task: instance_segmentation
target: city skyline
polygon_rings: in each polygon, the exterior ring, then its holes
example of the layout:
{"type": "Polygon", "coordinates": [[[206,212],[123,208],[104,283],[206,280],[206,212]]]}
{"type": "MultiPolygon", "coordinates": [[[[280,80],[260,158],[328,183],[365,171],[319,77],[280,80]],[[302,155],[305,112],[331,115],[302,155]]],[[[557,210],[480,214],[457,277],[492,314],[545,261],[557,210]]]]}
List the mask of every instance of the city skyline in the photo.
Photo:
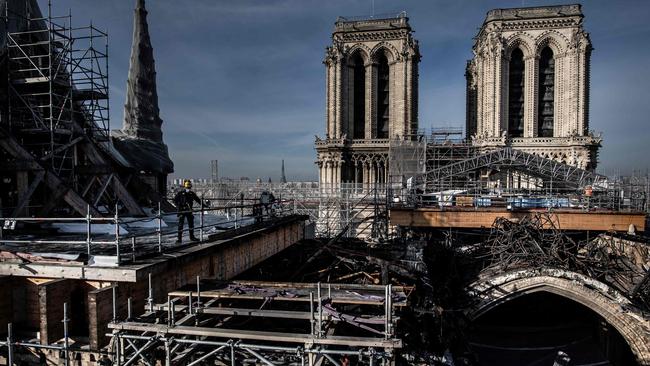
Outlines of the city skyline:
{"type": "MultiPolygon", "coordinates": [[[[371,15],[371,1],[319,3],[286,0],[270,2],[218,2],[196,1],[182,7],[167,1],[147,2],[151,35],[156,62],[164,138],[175,164],[174,177],[210,177],[210,160],[219,159],[221,176],[271,177],[275,181],[280,179],[281,160],[285,159],[288,180],[317,180],[313,135],[324,136],[325,102],[325,69],[321,62],[337,16],[371,15]]],[[[610,174],[631,173],[634,168],[645,171],[648,165],[643,159],[650,151],[641,132],[650,112],[648,84],[650,78],[642,69],[650,59],[650,50],[639,46],[650,33],[650,27],[643,19],[650,5],[639,1],[627,1],[624,8],[602,0],[584,3],[585,24],[595,48],[592,58],[590,129],[603,133],[604,139],[598,170],[610,174]]],[[[419,124],[421,129],[446,126],[461,127],[465,125],[465,63],[471,56],[472,41],[489,8],[522,6],[522,1],[506,1],[454,2],[402,2],[397,9],[389,1],[375,1],[375,13],[407,11],[423,56],[420,68],[419,124]]],[[[113,2],[58,0],[53,3],[54,14],[67,13],[67,8],[74,8],[73,19],[77,24],[101,18],[95,25],[109,30],[110,42],[111,128],[121,128],[131,38],[134,1],[113,2]]],[[[556,4],[548,1],[525,1],[524,6],[556,4]]]]}

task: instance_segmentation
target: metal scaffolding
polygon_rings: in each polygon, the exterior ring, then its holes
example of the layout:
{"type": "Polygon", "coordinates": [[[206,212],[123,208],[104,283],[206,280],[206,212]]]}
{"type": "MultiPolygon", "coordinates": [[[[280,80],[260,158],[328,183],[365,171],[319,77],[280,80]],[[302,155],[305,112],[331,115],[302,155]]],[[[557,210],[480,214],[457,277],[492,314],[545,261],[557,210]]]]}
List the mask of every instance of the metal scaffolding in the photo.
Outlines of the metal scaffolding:
{"type": "Polygon", "coordinates": [[[135,363],[154,364],[158,361],[166,365],[177,364],[194,365],[209,362],[227,365],[252,364],[318,365],[325,364],[340,365],[351,358],[357,359],[359,365],[388,365],[403,342],[394,336],[397,323],[396,311],[407,305],[407,297],[412,288],[394,286],[306,283],[288,283],[247,281],[203,283],[197,276],[196,286],[168,293],[166,302],[155,304],[151,284],[144,314],[136,316],[128,300],[126,319],[120,319],[114,309],[113,320],[108,326],[113,331],[111,347],[116,366],[128,366],[135,363]]]}
{"type": "Polygon", "coordinates": [[[427,139],[422,136],[420,136],[415,139],[391,139],[389,146],[389,184],[395,189],[401,188],[406,186],[409,179],[415,184],[413,181],[421,177],[425,172],[426,168],[425,164],[426,160],[427,144],[427,139]]]}
{"type": "Polygon", "coordinates": [[[4,3],[3,66],[6,78],[6,89],[0,96],[3,106],[0,121],[0,157],[3,167],[0,195],[0,216],[50,216],[54,210],[60,216],[85,215],[88,207],[94,216],[115,214],[111,210],[115,208],[131,215],[145,215],[136,199],[126,187],[129,181],[138,183],[139,177],[120,177],[131,169],[130,163],[115,151],[110,141],[108,77],[108,35],[94,26],[72,27],[72,15],[53,16],[49,1],[47,14],[43,16],[35,0],[23,1],[9,1],[4,3]],[[69,206],[60,205],[63,199],[69,206]]]}
{"type": "Polygon", "coordinates": [[[387,236],[387,213],[388,199],[392,196],[391,187],[385,184],[380,184],[370,187],[365,187],[361,184],[345,183],[329,186],[311,182],[265,183],[253,183],[246,181],[231,181],[223,180],[216,184],[210,183],[195,182],[194,189],[200,196],[207,197],[214,199],[224,205],[240,202],[247,202],[258,201],[263,192],[272,193],[276,199],[290,202],[295,213],[309,216],[309,221],[315,225],[315,236],[320,237],[333,237],[342,232],[345,237],[356,237],[374,240],[384,240],[387,236]]]}
{"type": "Polygon", "coordinates": [[[22,25],[13,29],[9,27],[6,35],[8,106],[5,128],[24,142],[23,146],[38,159],[45,162],[56,175],[66,180],[73,179],[75,165],[73,148],[79,138],[80,128],[87,134],[103,142],[109,137],[108,66],[108,35],[92,25],[84,27],[73,27],[71,15],[53,17],[49,3],[47,16],[28,12],[14,11],[7,1],[5,8],[5,21],[22,25]]]}
{"type": "Polygon", "coordinates": [[[427,171],[427,185],[435,186],[445,179],[466,175],[484,169],[510,169],[534,177],[541,178],[545,183],[554,184],[558,187],[568,187],[578,189],[590,186],[596,189],[604,187],[606,177],[583,169],[515,149],[507,147],[486,153],[481,154],[427,171]]]}

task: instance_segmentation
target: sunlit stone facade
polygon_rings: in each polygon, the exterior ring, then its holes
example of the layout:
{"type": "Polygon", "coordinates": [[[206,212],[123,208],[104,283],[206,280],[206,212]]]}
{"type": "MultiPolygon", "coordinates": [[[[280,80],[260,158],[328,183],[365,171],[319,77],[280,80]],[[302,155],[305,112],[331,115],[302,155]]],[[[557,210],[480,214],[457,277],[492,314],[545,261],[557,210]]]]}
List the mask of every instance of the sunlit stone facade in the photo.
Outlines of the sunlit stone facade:
{"type": "Polygon", "coordinates": [[[327,48],[324,63],[326,67],[326,136],[315,138],[321,187],[336,190],[344,183],[352,183],[366,189],[377,183],[386,183],[388,175],[388,151],[390,139],[399,139],[417,132],[417,101],[418,65],[420,57],[417,41],[413,39],[407,16],[403,13],[393,17],[354,20],[338,18],[332,37],[332,45],[327,48]]]}
{"type": "Polygon", "coordinates": [[[589,129],[589,72],[592,47],[588,34],[583,30],[583,16],[580,5],[552,6],[490,10],[475,40],[473,48],[474,58],[467,63],[467,134],[475,145],[487,150],[508,146],[587,169],[595,169],[601,138],[593,135],[589,129]]]}

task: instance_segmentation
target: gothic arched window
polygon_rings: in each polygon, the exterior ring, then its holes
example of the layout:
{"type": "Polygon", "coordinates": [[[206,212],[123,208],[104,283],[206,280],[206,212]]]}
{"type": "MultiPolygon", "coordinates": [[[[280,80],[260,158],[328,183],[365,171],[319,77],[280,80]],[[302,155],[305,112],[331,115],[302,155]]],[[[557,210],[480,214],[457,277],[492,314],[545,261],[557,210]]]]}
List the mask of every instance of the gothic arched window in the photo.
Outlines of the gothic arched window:
{"type": "Polygon", "coordinates": [[[352,79],[353,84],[352,89],[352,99],[353,101],[351,106],[353,110],[352,115],[352,124],[353,128],[352,139],[361,139],[365,138],[365,99],[366,101],[365,92],[365,69],[364,60],[358,52],[352,59],[352,69],[353,75],[352,79]]]}
{"type": "Polygon", "coordinates": [[[377,88],[377,113],[376,118],[377,134],[377,138],[389,138],[389,117],[390,113],[389,106],[389,70],[390,72],[387,56],[382,52],[378,58],[378,64],[377,71],[378,69],[377,88]]]}
{"type": "Polygon", "coordinates": [[[522,137],[524,130],[524,67],[523,52],[517,47],[511,54],[509,63],[508,96],[508,135],[511,137],[522,137]]]}
{"type": "Polygon", "coordinates": [[[555,69],[553,52],[549,47],[545,47],[542,51],[540,57],[539,63],[538,114],[538,129],[537,134],[541,137],[552,137],[554,133],[554,85],[555,69]]]}

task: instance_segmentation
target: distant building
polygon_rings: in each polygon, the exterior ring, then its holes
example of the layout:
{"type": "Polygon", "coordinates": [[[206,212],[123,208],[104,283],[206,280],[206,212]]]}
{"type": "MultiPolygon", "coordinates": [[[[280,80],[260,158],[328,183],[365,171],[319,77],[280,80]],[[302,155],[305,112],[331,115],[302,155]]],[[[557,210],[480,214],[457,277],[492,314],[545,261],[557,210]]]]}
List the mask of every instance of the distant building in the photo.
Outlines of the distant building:
{"type": "Polygon", "coordinates": [[[398,139],[413,135],[417,132],[418,66],[420,59],[418,44],[412,35],[412,31],[405,13],[391,17],[354,20],[338,18],[332,36],[332,45],[327,47],[325,59],[327,86],[326,135],[324,139],[316,137],[320,186],[336,189],[343,183],[354,183],[368,187],[376,182],[385,183],[388,179],[388,159],[389,139],[398,139]]]}
{"type": "Polygon", "coordinates": [[[286,174],[285,176],[285,171],[284,158],[282,161],[281,174],[281,178],[280,182],[283,183],[287,183],[286,174]]]}
{"type": "Polygon", "coordinates": [[[596,167],[601,138],[592,135],[589,130],[589,89],[591,42],[583,27],[583,15],[580,5],[551,6],[490,10],[480,29],[473,47],[474,58],[467,63],[467,135],[475,145],[487,150],[508,146],[585,169],[592,169],[596,167]]]}

